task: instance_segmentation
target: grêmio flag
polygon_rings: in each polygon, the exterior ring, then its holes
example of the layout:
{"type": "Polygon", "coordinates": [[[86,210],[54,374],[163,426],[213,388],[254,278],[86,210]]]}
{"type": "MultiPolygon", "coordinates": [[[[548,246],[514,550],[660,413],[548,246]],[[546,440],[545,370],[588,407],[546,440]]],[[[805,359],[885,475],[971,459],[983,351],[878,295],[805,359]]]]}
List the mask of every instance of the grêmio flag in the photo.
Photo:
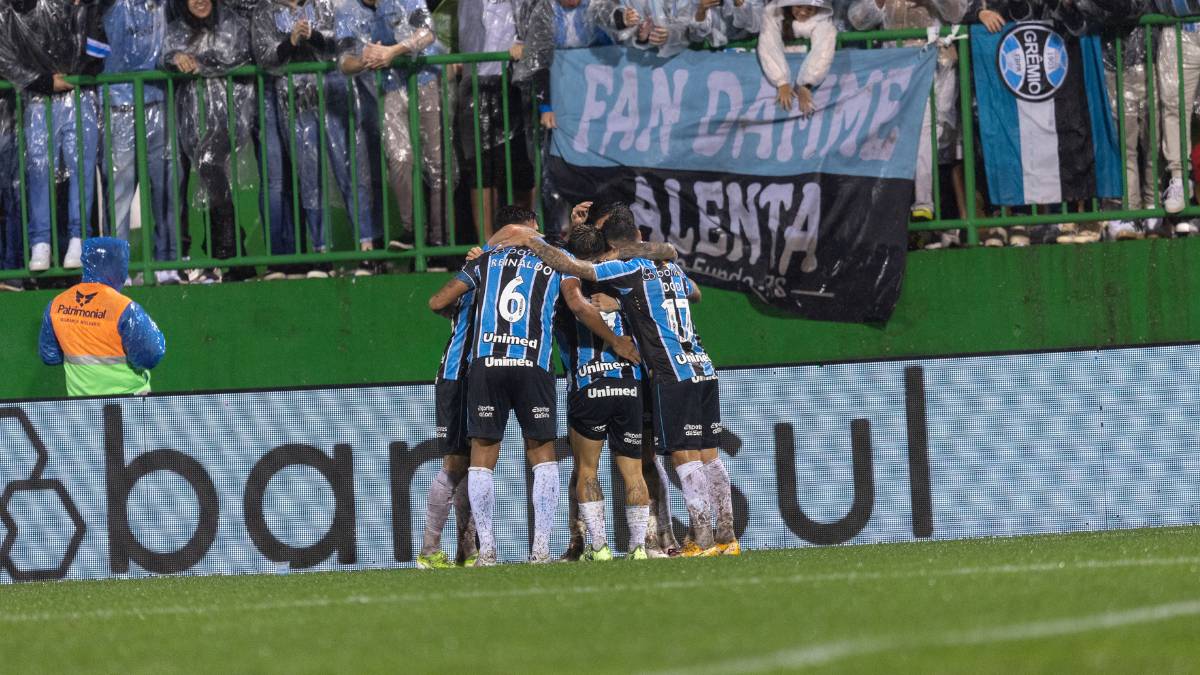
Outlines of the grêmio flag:
{"type": "MultiPolygon", "coordinates": [[[[754,54],[689,51],[665,60],[643,50],[610,47],[556,52],[552,72],[553,106],[558,120],[548,163],[550,181],[566,201],[621,200],[629,203],[649,240],[669,240],[679,248],[686,271],[702,283],[750,292],[772,305],[814,319],[856,322],[888,320],[898,299],[904,270],[908,220],[923,113],[929,98],[936,51],[917,48],[838,51],[826,80],[814,91],[815,113],[809,116],[782,110],[775,102],[776,90],[763,77],[754,54]]],[[[794,73],[804,57],[788,55],[794,73]]]]}
{"type": "Polygon", "coordinates": [[[1099,37],[1076,38],[1061,34],[1048,22],[1009,23],[994,35],[980,25],[971,26],[971,47],[989,202],[996,205],[1051,204],[1102,197],[1120,198],[1122,187],[1116,125],[1109,106],[1099,37]]]}

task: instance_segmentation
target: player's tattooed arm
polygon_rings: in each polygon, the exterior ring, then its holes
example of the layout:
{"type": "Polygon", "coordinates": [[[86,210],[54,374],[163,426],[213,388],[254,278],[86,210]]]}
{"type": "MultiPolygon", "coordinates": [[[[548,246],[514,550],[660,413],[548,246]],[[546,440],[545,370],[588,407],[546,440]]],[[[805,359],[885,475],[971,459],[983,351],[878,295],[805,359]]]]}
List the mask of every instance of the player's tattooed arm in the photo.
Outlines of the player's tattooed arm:
{"type": "Polygon", "coordinates": [[[635,258],[642,258],[654,261],[675,261],[678,257],[678,253],[674,246],[666,242],[629,242],[616,246],[617,258],[624,260],[629,260],[635,258]]]}
{"type": "Polygon", "coordinates": [[[457,277],[450,280],[428,300],[429,307],[434,313],[442,314],[451,308],[458,299],[469,290],[469,286],[457,277]]]}
{"type": "Polygon", "coordinates": [[[570,309],[587,328],[611,347],[617,355],[635,365],[640,364],[640,356],[630,336],[617,336],[604,319],[599,310],[584,296],[578,279],[568,278],[563,281],[560,287],[560,294],[570,309]]]}
{"type": "Polygon", "coordinates": [[[526,244],[543,262],[559,272],[572,275],[588,281],[595,281],[597,277],[594,265],[589,262],[578,260],[561,249],[551,245],[540,238],[530,239],[526,244]]]}

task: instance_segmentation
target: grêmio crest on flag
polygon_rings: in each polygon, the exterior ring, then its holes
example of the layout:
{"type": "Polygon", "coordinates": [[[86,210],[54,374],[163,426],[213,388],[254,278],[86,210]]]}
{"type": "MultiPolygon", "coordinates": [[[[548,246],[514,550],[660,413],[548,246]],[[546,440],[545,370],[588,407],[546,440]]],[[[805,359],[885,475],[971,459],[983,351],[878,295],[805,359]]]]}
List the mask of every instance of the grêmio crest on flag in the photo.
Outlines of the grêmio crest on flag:
{"type": "MultiPolygon", "coordinates": [[[[607,47],[558,51],[552,67],[552,93],[557,125],[551,140],[546,192],[559,194],[566,203],[619,200],[628,203],[647,239],[672,242],[681,252],[680,264],[699,282],[753,294],[771,305],[814,319],[860,322],[888,320],[899,296],[907,245],[907,227],[922,120],[932,83],[936,49],[839,50],[825,80],[813,92],[815,112],[808,116],[778,108],[775,89],[763,76],[754,54],[689,51],[666,60],[644,50],[607,47]]],[[[796,73],[804,55],[788,55],[796,73]]]]}
{"type": "Polygon", "coordinates": [[[993,35],[980,25],[971,26],[971,45],[976,96],[979,108],[981,146],[987,180],[988,202],[995,205],[1055,204],[1094,198],[1120,198],[1122,187],[1117,131],[1107,92],[1099,38],[1064,36],[1048,22],[1012,22],[993,35]]]}

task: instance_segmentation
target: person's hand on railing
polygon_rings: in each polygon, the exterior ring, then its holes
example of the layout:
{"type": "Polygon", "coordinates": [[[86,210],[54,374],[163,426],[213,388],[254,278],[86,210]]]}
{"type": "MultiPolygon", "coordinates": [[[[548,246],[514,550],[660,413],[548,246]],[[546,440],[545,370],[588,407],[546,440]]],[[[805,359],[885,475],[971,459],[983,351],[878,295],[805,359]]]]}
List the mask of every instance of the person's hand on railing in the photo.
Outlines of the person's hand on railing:
{"type": "Polygon", "coordinates": [[[978,17],[981,24],[991,33],[997,33],[1003,26],[1006,22],[1001,15],[993,10],[986,9],[979,12],[978,17]]]}
{"type": "Polygon", "coordinates": [[[555,112],[551,111],[546,111],[541,113],[540,118],[540,123],[543,129],[553,129],[557,128],[555,112]]]}
{"type": "Polygon", "coordinates": [[[176,67],[181,73],[190,74],[196,73],[199,69],[199,65],[193,56],[184,52],[182,52],[175,55],[173,60],[176,67]]]}
{"type": "Polygon", "coordinates": [[[362,61],[366,68],[377,70],[389,67],[394,59],[398,56],[394,47],[388,47],[376,42],[368,44],[362,49],[362,61]]]}
{"type": "Polygon", "coordinates": [[[294,25],[291,33],[290,42],[295,47],[311,37],[311,23],[307,20],[301,20],[294,25]]]}
{"type": "Polygon", "coordinates": [[[524,44],[518,42],[511,46],[508,51],[511,59],[515,61],[519,61],[523,58],[524,52],[524,44]]]}
{"type": "Polygon", "coordinates": [[[722,0],[699,0],[698,7],[695,16],[695,20],[699,22],[706,21],[708,10],[719,7],[721,4],[722,0]]]}
{"type": "Polygon", "coordinates": [[[66,81],[65,76],[60,73],[55,73],[53,76],[53,91],[56,93],[61,93],[70,91],[74,89],[74,85],[66,81]]]}

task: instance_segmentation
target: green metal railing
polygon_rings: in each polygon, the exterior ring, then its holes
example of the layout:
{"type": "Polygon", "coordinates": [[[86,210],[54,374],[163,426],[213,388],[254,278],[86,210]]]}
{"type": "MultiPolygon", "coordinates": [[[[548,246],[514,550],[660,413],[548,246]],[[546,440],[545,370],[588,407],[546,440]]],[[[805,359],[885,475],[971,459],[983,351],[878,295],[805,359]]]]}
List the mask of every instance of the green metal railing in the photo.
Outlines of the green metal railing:
{"type": "MultiPolygon", "coordinates": [[[[96,91],[102,128],[97,170],[105,177],[105,232],[115,227],[112,108],[109,96],[112,86],[132,83],[135,151],[141,234],[131,267],[153,285],[156,270],[243,266],[394,261],[424,272],[431,257],[462,254],[484,236],[483,208],[464,208],[473,218],[460,232],[458,213],[461,189],[484,191],[479,64],[510,61],[504,52],[417,57],[397,60],[407,95],[413,193],[412,213],[400,214],[390,188],[386,145],[382,138],[368,139],[366,148],[377,148],[377,165],[369,168],[378,185],[380,223],[375,224],[385,243],[398,236],[397,222],[409,222],[414,238],[412,250],[358,250],[364,224],[360,223],[358,135],[364,113],[353,91],[375,96],[378,128],[383,134],[385,85],[380,72],[342,78],[348,104],[345,119],[350,185],[335,218],[330,180],[327,110],[332,63],[291,64],[275,75],[248,65],[223,75],[231,150],[229,171],[234,199],[235,257],[219,260],[212,256],[212,222],[206,209],[193,207],[188,197],[198,182],[194,165],[190,185],[182,185],[184,158],[181,152],[176,104],[180,91],[195,76],[157,71],[68,77],[76,87],[70,95],[76,107],[77,175],[83,175],[83,119],[78,112],[85,90],[96,91]],[[320,206],[327,252],[305,247],[297,129],[297,79],[303,76],[316,77],[320,206]],[[444,189],[445,245],[431,247],[425,238],[428,215],[418,100],[420,96],[419,74],[425,67],[437,68],[444,189]],[[147,153],[146,86],[162,87],[170,220],[174,221],[176,250],[172,260],[154,261],[154,222],[147,153]],[[271,201],[262,170],[244,186],[238,169],[240,151],[236,107],[252,105],[257,122],[258,163],[266,173],[288,169],[291,186],[292,251],[271,251],[271,201]],[[286,167],[268,166],[267,94],[279,79],[286,83],[286,111],[279,115],[289,161],[286,167]],[[453,83],[457,69],[472,100],[471,139],[455,138],[453,83]],[[474,184],[455,185],[457,157],[454,144],[474,150],[474,184]],[[234,82],[251,83],[257,99],[253,103],[234,99],[234,82]],[[183,251],[184,234],[191,235],[191,248],[183,251]],[[351,243],[334,251],[334,241],[351,243]]],[[[977,191],[977,157],[969,40],[955,41],[964,195],[958,218],[943,218],[941,197],[945,192],[938,167],[936,83],[930,93],[934,220],[909,224],[912,231],[965,230],[968,245],[978,245],[981,229],[1165,216],[1160,191],[1159,133],[1179,132],[1187,207],[1180,216],[1200,216],[1188,183],[1191,101],[1184,101],[1183,19],[1147,15],[1139,23],[1161,31],[1163,48],[1175,47],[1180,114],[1179,129],[1160,130],[1152,30],[1145,33],[1145,68],[1150,142],[1147,151],[1157,194],[1152,208],[1132,208],[1124,164],[1127,125],[1123,108],[1125,41],[1117,39],[1116,96],[1110,96],[1117,120],[1124,191],[1119,206],[1108,208],[1096,198],[1088,204],[1035,205],[1022,215],[1003,207],[984,214],[984,197],[977,191]]],[[[11,84],[0,82],[0,95],[15,96],[19,204],[26,268],[30,253],[28,229],[31,207],[28,193],[25,116],[30,105],[45,105],[47,150],[51,158],[50,225],[52,268],[38,276],[65,276],[79,273],[57,265],[65,246],[60,240],[54,169],[56,165],[51,100],[15,91],[11,84]]],[[[514,200],[512,132],[522,122],[509,115],[509,74],[501,67],[500,84],[503,149],[505,180],[496,188],[507,203],[514,200]]],[[[927,38],[923,29],[840,34],[840,46],[873,49],[927,38]]],[[[541,136],[536,109],[530,102],[528,122],[535,182],[533,201],[541,217],[541,136]]],[[[81,181],[77,181],[84,236],[90,230],[81,181]]],[[[0,270],[0,279],[30,277],[26,269],[0,270]]],[[[201,126],[206,120],[204,88],[198,86],[201,126]]]]}

